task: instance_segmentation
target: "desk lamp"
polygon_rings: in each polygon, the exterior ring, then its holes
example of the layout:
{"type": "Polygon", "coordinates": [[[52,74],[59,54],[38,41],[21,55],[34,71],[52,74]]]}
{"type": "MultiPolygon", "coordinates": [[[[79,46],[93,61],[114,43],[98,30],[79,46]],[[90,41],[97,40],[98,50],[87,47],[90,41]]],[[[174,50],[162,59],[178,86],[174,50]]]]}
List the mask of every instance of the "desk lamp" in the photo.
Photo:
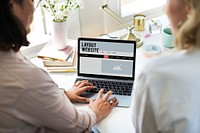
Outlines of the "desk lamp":
{"type": "Polygon", "coordinates": [[[143,38],[140,36],[133,33],[133,31],[134,27],[130,25],[118,15],[109,8],[107,2],[108,4],[108,0],[102,7],[101,5],[101,9],[104,11],[109,15],[123,27],[128,30],[128,33],[119,37],[119,39],[126,40],[132,40],[136,41],[137,46],[136,44],[136,46],[137,48],[141,46],[142,46],[143,42],[143,38]]]}

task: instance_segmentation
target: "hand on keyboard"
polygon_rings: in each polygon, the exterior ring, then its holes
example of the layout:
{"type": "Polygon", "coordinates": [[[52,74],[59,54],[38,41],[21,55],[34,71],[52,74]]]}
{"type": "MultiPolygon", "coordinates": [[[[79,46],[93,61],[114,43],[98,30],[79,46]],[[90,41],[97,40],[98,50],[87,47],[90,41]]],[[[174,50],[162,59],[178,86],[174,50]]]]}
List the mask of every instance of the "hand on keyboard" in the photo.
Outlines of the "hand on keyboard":
{"type": "Polygon", "coordinates": [[[98,95],[96,99],[90,101],[89,108],[95,113],[97,122],[98,122],[110,114],[111,111],[118,103],[117,99],[114,97],[109,100],[108,100],[112,93],[112,91],[108,91],[105,95],[104,97],[103,95],[104,89],[101,89],[98,93],[98,95]]]}
{"type": "Polygon", "coordinates": [[[72,102],[89,102],[89,99],[85,97],[81,97],[80,95],[84,92],[91,89],[96,88],[96,87],[92,85],[94,84],[89,83],[87,80],[84,80],[76,82],[72,88],[67,91],[65,91],[65,93],[72,102]]]}

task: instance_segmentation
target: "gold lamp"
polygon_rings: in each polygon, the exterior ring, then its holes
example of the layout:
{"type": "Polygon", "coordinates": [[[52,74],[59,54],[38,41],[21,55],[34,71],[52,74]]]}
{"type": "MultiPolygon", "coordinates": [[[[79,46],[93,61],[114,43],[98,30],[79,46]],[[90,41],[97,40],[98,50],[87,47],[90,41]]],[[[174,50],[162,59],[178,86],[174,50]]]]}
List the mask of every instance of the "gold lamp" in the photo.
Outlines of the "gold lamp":
{"type": "Polygon", "coordinates": [[[136,41],[137,46],[136,44],[136,46],[137,48],[143,45],[143,38],[140,36],[133,33],[133,31],[134,27],[130,25],[118,15],[109,8],[107,2],[108,2],[107,0],[106,5],[105,3],[102,7],[101,5],[101,9],[107,13],[109,15],[123,27],[128,30],[128,33],[119,37],[119,39],[124,40],[132,40],[136,41]]]}

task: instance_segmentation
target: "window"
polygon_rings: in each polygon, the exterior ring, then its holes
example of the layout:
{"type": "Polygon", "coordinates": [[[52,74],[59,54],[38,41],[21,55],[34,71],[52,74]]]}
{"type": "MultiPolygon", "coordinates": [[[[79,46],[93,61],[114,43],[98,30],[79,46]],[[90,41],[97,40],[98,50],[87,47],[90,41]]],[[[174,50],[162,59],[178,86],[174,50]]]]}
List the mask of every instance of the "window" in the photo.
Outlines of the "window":
{"type": "MultiPolygon", "coordinates": [[[[31,58],[35,57],[35,56],[39,51],[50,39],[49,35],[45,34],[45,29],[46,27],[44,22],[44,18],[42,14],[42,11],[40,5],[36,8],[38,9],[35,9],[33,21],[30,27],[31,27],[31,32],[27,35],[28,41],[29,39],[30,45],[27,47],[25,46],[21,48],[21,50],[22,54],[26,56],[26,57],[30,59],[31,58]]],[[[35,0],[35,5],[37,4],[39,0],[35,0]]]]}
{"type": "Polygon", "coordinates": [[[131,15],[138,13],[142,13],[146,15],[147,17],[147,19],[159,16],[165,13],[163,11],[164,4],[165,4],[167,0],[121,0],[121,16],[124,18],[131,17],[131,15]]]}
{"type": "MultiPolygon", "coordinates": [[[[43,14],[40,5],[38,5],[39,6],[35,9],[34,14],[34,16],[33,21],[31,25],[31,32],[27,35],[29,42],[30,40],[31,46],[32,46],[36,45],[40,43],[44,42],[45,38],[44,38],[46,31],[45,27],[46,29],[44,18],[42,14],[43,14]]],[[[33,4],[37,5],[38,3],[39,0],[35,0],[35,3],[33,4]]]]}

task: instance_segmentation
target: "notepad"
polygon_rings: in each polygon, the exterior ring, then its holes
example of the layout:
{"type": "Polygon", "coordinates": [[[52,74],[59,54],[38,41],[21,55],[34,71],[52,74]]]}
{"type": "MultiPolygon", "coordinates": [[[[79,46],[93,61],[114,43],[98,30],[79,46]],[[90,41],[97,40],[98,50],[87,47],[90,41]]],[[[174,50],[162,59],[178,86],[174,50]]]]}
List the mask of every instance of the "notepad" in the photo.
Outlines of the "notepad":
{"type": "Polygon", "coordinates": [[[60,60],[48,58],[47,59],[43,58],[43,63],[45,67],[63,67],[72,66],[73,64],[74,59],[75,61],[75,55],[76,53],[74,48],[71,53],[67,59],[68,60],[62,61],[64,60],[60,60]]]}
{"type": "Polygon", "coordinates": [[[55,60],[66,61],[68,59],[74,48],[73,46],[69,45],[64,49],[62,50],[58,50],[54,47],[53,46],[51,41],[45,45],[37,55],[38,58],[41,58],[47,60],[55,60]]]}

